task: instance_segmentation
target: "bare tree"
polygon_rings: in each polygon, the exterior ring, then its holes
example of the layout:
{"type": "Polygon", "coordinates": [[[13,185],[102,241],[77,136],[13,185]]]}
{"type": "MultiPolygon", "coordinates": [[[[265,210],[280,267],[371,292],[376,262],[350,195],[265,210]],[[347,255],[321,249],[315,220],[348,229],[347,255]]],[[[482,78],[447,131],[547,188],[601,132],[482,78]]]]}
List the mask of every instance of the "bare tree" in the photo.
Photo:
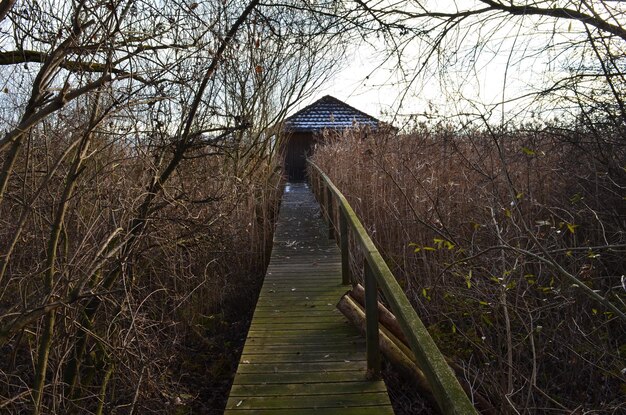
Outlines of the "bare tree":
{"type": "MultiPolygon", "coordinates": [[[[4,50],[0,50],[0,64],[6,90],[2,103],[6,132],[0,142],[0,346],[3,355],[13,356],[0,366],[7,380],[0,383],[0,409],[9,411],[101,413],[115,407],[160,409],[155,395],[150,373],[165,372],[181,332],[177,322],[187,302],[209,307],[196,296],[217,294],[198,288],[215,284],[231,272],[211,265],[222,260],[220,235],[237,240],[268,237],[249,222],[250,211],[265,228],[279,178],[270,145],[274,124],[331,71],[334,46],[319,32],[317,24],[293,25],[313,18],[309,11],[262,4],[258,1],[210,2],[204,4],[164,1],[158,5],[138,0],[107,2],[77,1],[70,3],[49,1],[11,7],[0,27],[4,50]],[[150,342],[151,335],[171,339],[171,346],[157,351],[150,342]],[[245,218],[245,223],[227,223],[236,217],[245,218]],[[264,198],[261,207],[249,203],[264,198]]],[[[262,262],[264,250],[252,252],[255,263],[262,262]]]]}

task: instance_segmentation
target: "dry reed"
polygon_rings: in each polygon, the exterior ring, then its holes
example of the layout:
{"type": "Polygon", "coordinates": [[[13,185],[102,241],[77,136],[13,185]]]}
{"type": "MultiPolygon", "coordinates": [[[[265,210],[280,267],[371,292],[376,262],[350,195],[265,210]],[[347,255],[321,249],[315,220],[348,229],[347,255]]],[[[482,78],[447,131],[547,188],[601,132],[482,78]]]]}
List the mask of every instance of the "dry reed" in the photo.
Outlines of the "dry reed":
{"type": "MultiPolygon", "coordinates": [[[[622,372],[625,350],[624,324],[611,309],[586,296],[579,286],[566,277],[570,274],[623,311],[626,240],[623,194],[626,175],[619,163],[626,159],[624,143],[581,133],[564,136],[551,131],[491,133],[478,131],[460,133],[446,128],[434,131],[425,129],[406,135],[361,131],[327,134],[313,158],[347,196],[442,351],[465,369],[460,378],[489,398],[502,413],[568,413],[578,411],[618,411],[624,409],[623,390],[626,380],[622,372]]],[[[360,262],[358,252],[353,252],[352,270],[358,275],[360,262]]]]}
{"type": "MultiPolygon", "coordinates": [[[[51,332],[47,370],[43,371],[41,406],[44,413],[170,413],[180,410],[220,413],[227,393],[266,264],[280,192],[281,177],[271,159],[257,159],[255,171],[243,170],[231,163],[228,147],[209,155],[190,151],[150,206],[145,227],[137,237],[131,237],[146,190],[145,183],[156,173],[159,156],[167,160],[169,148],[148,142],[126,142],[124,134],[102,128],[92,134],[89,152],[77,174],[69,175],[76,152],[71,143],[87,130],[85,123],[56,123],[54,116],[29,133],[27,149],[20,154],[0,209],[0,258],[8,252],[12,240],[16,242],[0,284],[0,329],[15,327],[10,324],[49,303],[55,310],[56,323],[51,332]],[[75,184],[62,223],[50,287],[42,284],[52,224],[67,182],[75,176],[75,184]]],[[[0,347],[0,413],[18,413],[35,410],[32,394],[45,319],[36,319],[22,328],[6,332],[0,347]]],[[[81,114],[64,114],[80,121],[81,114]]]]}

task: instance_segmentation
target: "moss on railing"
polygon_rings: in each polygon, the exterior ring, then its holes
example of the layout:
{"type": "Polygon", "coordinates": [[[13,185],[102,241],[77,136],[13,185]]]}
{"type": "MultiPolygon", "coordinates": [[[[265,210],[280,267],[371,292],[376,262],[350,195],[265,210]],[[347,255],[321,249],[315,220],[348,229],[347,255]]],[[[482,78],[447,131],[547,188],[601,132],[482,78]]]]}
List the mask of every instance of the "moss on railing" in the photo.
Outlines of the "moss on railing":
{"type": "MultiPolygon", "coordinates": [[[[309,176],[314,183],[312,187],[317,198],[322,201],[327,212],[332,212],[332,195],[339,209],[339,213],[345,220],[348,228],[336,230],[340,233],[340,241],[347,241],[347,235],[342,231],[352,229],[356,240],[365,258],[366,266],[375,278],[376,283],[373,288],[377,289],[376,285],[381,289],[400,325],[416,358],[417,363],[424,373],[431,386],[435,398],[443,414],[478,414],[462,388],[455,375],[419,317],[357,216],[345,197],[320,168],[315,163],[308,161],[311,167],[309,176]]],[[[379,356],[370,356],[370,351],[377,350],[378,345],[368,344],[368,369],[377,371],[379,356]]],[[[373,317],[377,308],[369,310],[366,303],[366,317],[377,329],[378,319],[373,317]]],[[[347,250],[347,244],[341,244],[342,250],[347,250]]],[[[342,261],[348,254],[342,253],[342,261]]],[[[332,222],[329,215],[329,227],[332,222]]]]}

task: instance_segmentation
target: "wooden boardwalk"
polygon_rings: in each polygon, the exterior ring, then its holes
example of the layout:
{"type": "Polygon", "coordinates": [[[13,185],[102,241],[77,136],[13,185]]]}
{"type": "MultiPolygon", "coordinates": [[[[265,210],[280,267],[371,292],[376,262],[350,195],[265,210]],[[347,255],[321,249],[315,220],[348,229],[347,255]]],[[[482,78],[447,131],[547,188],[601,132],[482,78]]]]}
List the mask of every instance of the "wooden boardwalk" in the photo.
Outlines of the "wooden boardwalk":
{"type": "Polygon", "coordinates": [[[319,214],[319,207],[312,194],[304,184],[288,185],[284,193],[274,239],[272,256],[230,394],[225,413],[231,415],[271,414],[316,415],[387,415],[393,412],[383,381],[367,381],[366,376],[365,341],[336,309],[335,305],[348,288],[341,285],[341,266],[340,253],[334,241],[327,239],[328,231],[319,214]]]}

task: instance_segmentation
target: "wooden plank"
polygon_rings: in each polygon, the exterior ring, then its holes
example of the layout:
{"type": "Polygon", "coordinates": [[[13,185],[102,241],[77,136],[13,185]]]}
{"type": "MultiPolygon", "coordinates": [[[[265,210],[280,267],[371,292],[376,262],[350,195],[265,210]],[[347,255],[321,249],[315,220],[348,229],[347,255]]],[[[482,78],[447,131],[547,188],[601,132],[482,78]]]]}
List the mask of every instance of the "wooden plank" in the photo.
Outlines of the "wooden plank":
{"type": "Polygon", "coordinates": [[[332,303],[336,305],[337,301],[336,299],[337,295],[342,295],[346,292],[342,290],[332,290],[318,291],[318,287],[314,290],[310,290],[300,287],[301,288],[290,286],[288,289],[278,292],[274,289],[264,293],[264,302],[274,302],[279,301],[296,302],[300,301],[332,303]]]}
{"type": "Polygon", "coordinates": [[[299,322],[294,320],[290,321],[278,320],[275,319],[270,321],[255,321],[255,324],[252,326],[254,331],[260,331],[287,330],[322,331],[335,329],[345,331],[347,325],[350,331],[355,329],[346,321],[326,320],[328,321],[310,321],[303,318],[304,321],[299,322]]]}
{"type": "Polygon", "coordinates": [[[337,394],[315,395],[302,395],[292,396],[286,395],[280,396],[260,397],[256,396],[242,397],[228,401],[227,409],[239,408],[240,410],[245,409],[302,409],[313,408],[317,409],[328,408],[338,408],[361,407],[366,403],[370,406],[378,406],[386,404],[389,400],[386,392],[371,392],[363,394],[337,394]]]}
{"type": "Polygon", "coordinates": [[[328,229],[315,215],[318,209],[309,191],[292,194],[285,194],[279,216],[272,255],[231,391],[226,414],[237,414],[332,415],[337,414],[381,415],[393,414],[384,382],[367,380],[364,340],[336,309],[336,304],[349,287],[341,285],[341,262],[339,249],[325,237],[328,229]]]}
{"type": "Polygon", "coordinates": [[[241,363],[271,363],[278,362],[285,363],[308,362],[327,362],[366,361],[361,352],[341,351],[331,353],[321,352],[305,352],[295,351],[297,352],[285,353],[273,353],[269,354],[253,353],[242,354],[241,359],[241,363]]]}
{"type": "Polygon", "coordinates": [[[234,397],[259,396],[280,396],[289,395],[294,396],[307,395],[312,396],[319,395],[332,394],[340,390],[342,394],[359,394],[375,392],[387,392],[384,384],[380,382],[366,382],[315,383],[280,385],[271,384],[267,385],[234,385],[229,396],[234,397]]]}
{"type": "Polygon", "coordinates": [[[291,266],[289,270],[278,270],[275,268],[270,268],[271,270],[266,273],[267,281],[271,283],[278,281],[285,280],[311,282],[318,280],[330,283],[337,283],[336,277],[340,275],[341,269],[328,268],[321,266],[308,263],[304,263],[297,266],[291,266]]]}
{"type": "Polygon", "coordinates": [[[267,310],[273,310],[278,312],[297,311],[301,312],[306,311],[314,311],[316,310],[331,311],[335,309],[335,305],[331,303],[325,304],[290,304],[285,306],[281,306],[277,304],[258,305],[256,309],[267,310]]]}
{"type": "Polygon", "coordinates": [[[267,324],[269,323],[278,325],[283,324],[303,324],[318,323],[333,322],[337,320],[337,316],[333,315],[322,314],[309,316],[309,315],[298,316],[284,315],[280,315],[280,313],[276,313],[264,316],[261,315],[253,317],[252,324],[257,325],[267,324]]]}
{"type": "Polygon", "coordinates": [[[268,363],[244,363],[247,361],[243,359],[243,364],[241,364],[238,370],[239,373],[295,373],[318,372],[339,372],[355,370],[366,371],[366,362],[360,361],[353,361],[309,362],[285,363],[280,362],[268,363]]]}
{"type": "Polygon", "coordinates": [[[335,306],[337,302],[336,297],[344,294],[342,292],[330,293],[308,292],[305,290],[300,290],[300,291],[287,294],[288,293],[269,293],[264,295],[264,303],[258,305],[271,304],[284,304],[288,305],[297,304],[304,302],[309,304],[324,305],[331,305],[335,306]]]}
{"type": "Polygon", "coordinates": [[[312,254],[309,258],[302,258],[301,253],[298,259],[295,258],[296,252],[294,257],[290,257],[289,260],[283,259],[279,262],[270,263],[266,274],[269,278],[280,274],[287,275],[293,275],[297,278],[307,274],[313,278],[318,271],[324,276],[328,276],[341,271],[341,266],[340,262],[331,262],[324,258],[319,256],[319,253],[312,254]]]}
{"type": "Polygon", "coordinates": [[[337,273],[331,278],[317,280],[301,279],[296,279],[285,277],[273,278],[271,282],[267,282],[262,289],[262,292],[277,288],[286,289],[290,287],[301,287],[301,289],[307,289],[313,291],[317,288],[324,288],[325,290],[340,289],[347,290],[337,282],[337,273]]]}
{"type": "Polygon", "coordinates": [[[287,294],[296,293],[299,291],[304,291],[310,294],[325,294],[346,293],[346,288],[337,286],[335,281],[334,284],[310,283],[310,285],[299,283],[290,282],[283,284],[276,284],[266,285],[260,292],[261,295],[276,294],[287,294]]]}
{"type": "Polygon", "coordinates": [[[292,308],[296,309],[300,308],[331,307],[331,309],[336,308],[336,303],[335,298],[321,299],[308,299],[304,297],[302,298],[282,298],[284,299],[276,298],[266,299],[266,301],[258,307],[272,308],[271,307],[279,306],[282,308],[292,308]]]}
{"type": "Polygon", "coordinates": [[[356,371],[352,371],[317,373],[265,373],[261,374],[241,373],[238,372],[235,377],[234,383],[242,385],[263,384],[282,384],[305,383],[345,382],[354,382],[367,380],[365,371],[356,371]]]}
{"type": "Polygon", "coordinates": [[[307,342],[314,341],[322,335],[331,336],[337,339],[343,339],[348,338],[350,339],[359,338],[359,333],[355,330],[347,331],[341,328],[330,328],[322,330],[316,329],[310,329],[303,327],[292,329],[283,329],[271,327],[272,328],[264,329],[255,327],[247,333],[249,338],[262,338],[271,337],[286,338],[299,337],[303,339],[301,340],[307,342]]]}
{"type": "MultiPolygon", "coordinates": [[[[281,312],[281,310],[292,310],[294,311],[319,308],[327,313],[332,313],[336,308],[336,302],[335,298],[322,300],[307,300],[305,296],[298,301],[295,299],[285,299],[286,304],[281,303],[279,298],[268,299],[264,299],[264,302],[257,304],[256,310],[276,310],[276,312],[281,312]]],[[[317,310],[308,310],[312,312],[317,310]]]]}
{"type": "Polygon", "coordinates": [[[313,269],[312,265],[307,265],[308,271],[294,269],[290,272],[274,272],[275,275],[267,275],[267,283],[272,284],[284,282],[290,282],[314,284],[317,282],[332,285],[338,285],[337,277],[340,275],[340,271],[336,270],[330,271],[325,271],[318,269],[313,269]]]}
{"type": "Polygon", "coordinates": [[[309,297],[310,299],[319,298],[330,299],[336,302],[336,296],[345,294],[346,290],[322,285],[316,285],[311,287],[295,284],[290,284],[282,286],[275,286],[264,288],[260,293],[263,297],[269,300],[277,298],[300,298],[309,297]]]}
{"type": "Polygon", "coordinates": [[[304,317],[341,316],[340,312],[336,309],[328,310],[315,309],[297,310],[282,310],[274,308],[267,308],[263,309],[257,308],[254,314],[254,318],[286,317],[295,318],[304,317]]]}
{"type": "Polygon", "coordinates": [[[309,304],[324,305],[331,305],[335,306],[337,302],[337,295],[341,295],[344,293],[324,293],[308,292],[305,290],[288,294],[282,293],[283,294],[270,293],[265,295],[264,302],[263,304],[269,303],[270,304],[283,304],[287,305],[298,304],[302,302],[309,304]]]}
{"type": "Polygon", "coordinates": [[[336,278],[340,274],[340,270],[328,270],[308,264],[303,264],[302,269],[294,267],[289,271],[277,271],[274,269],[272,273],[268,272],[266,282],[273,283],[289,280],[290,281],[314,283],[314,282],[319,281],[331,284],[337,284],[338,282],[336,278]]]}
{"type": "Polygon", "coordinates": [[[225,412],[225,415],[229,415],[233,414],[240,415],[393,415],[394,413],[391,407],[387,405],[382,405],[380,406],[368,406],[344,408],[333,408],[313,409],[309,408],[287,409],[273,409],[269,410],[265,409],[247,409],[239,410],[238,408],[230,409],[225,412]]]}
{"type": "Polygon", "coordinates": [[[321,299],[308,299],[304,296],[299,299],[286,299],[272,298],[266,298],[262,304],[258,304],[256,308],[270,308],[279,306],[282,308],[309,308],[322,307],[326,309],[331,310],[335,308],[336,304],[335,298],[321,299]]]}
{"type": "Polygon", "coordinates": [[[276,344],[257,344],[256,338],[254,341],[245,344],[243,351],[244,354],[264,354],[287,353],[312,353],[316,352],[328,354],[328,353],[351,352],[364,352],[365,348],[365,343],[361,338],[360,341],[342,342],[341,343],[335,342],[308,344],[305,350],[301,344],[288,343],[276,344]]]}
{"type": "Polygon", "coordinates": [[[287,277],[273,278],[272,281],[265,284],[261,292],[265,292],[274,289],[287,289],[291,287],[298,287],[309,290],[313,292],[317,289],[322,288],[325,290],[342,289],[346,292],[346,288],[337,283],[337,275],[335,275],[331,278],[320,280],[313,280],[303,279],[299,280],[287,277]]]}
{"type": "Polygon", "coordinates": [[[295,335],[293,336],[283,336],[277,337],[270,334],[256,334],[248,336],[248,340],[253,344],[260,346],[281,345],[289,344],[298,345],[303,350],[309,350],[309,348],[305,346],[314,342],[319,345],[328,345],[347,346],[351,344],[358,344],[361,337],[358,335],[349,335],[332,337],[328,336],[321,338],[319,334],[304,336],[295,335]]]}
{"type": "Polygon", "coordinates": [[[278,326],[259,326],[255,325],[248,331],[248,338],[254,338],[271,336],[280,337],[289,337],[300,336],[308,340],[314,340],[324,335],[331,336],[335,336],[326,340],[343,339],[347,338],[354,339],[358,339],[360,335],[356,329],[344,323],[345,327],[334,325],[328,325],[322,329],[305,326],[294,326],[290,327],[278,326]]]}

